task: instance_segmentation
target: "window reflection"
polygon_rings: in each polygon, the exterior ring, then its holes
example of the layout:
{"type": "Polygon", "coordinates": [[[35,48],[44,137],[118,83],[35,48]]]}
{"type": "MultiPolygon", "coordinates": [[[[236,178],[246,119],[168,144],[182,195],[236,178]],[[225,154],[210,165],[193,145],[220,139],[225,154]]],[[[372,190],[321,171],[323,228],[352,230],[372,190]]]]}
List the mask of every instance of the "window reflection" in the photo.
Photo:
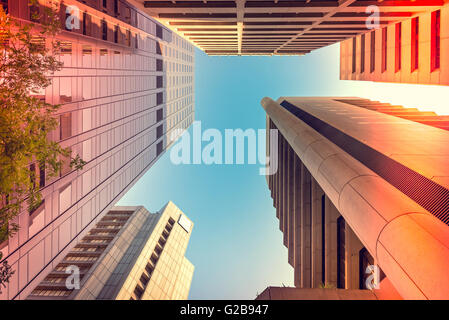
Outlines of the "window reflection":
{"type": "Polygon", "coordinates": [[[67,41],[61,41],[60,46],[61,53],[60,58],[61,61],[64,65],[64,67],[71,67],[72,65],[72,43],[67,41]]]}
{"type": "Polygon", "coordinates": [[[92,58],[93,57],[92,52],[93,54],[92,47],[90,46],[84,45],[82,48],[82,55],[83,67],[85,68],[89,68],[93,67],[92,62],[93,61],[92,58]]]}
{"type": "Polygon", "coordinates": [[[69,111],[69,113],[67,113],[60,115],[60,139],[63,140],[68,138],[72,136],[72,115],[69,111]]]}
{"type": "Polygon", "coordinates": [[[107,60],[108,58],[108,49],[100,49],[100,68],[107,68],[108,66],[107,60]]]}
{"type": "Polygon", "coordinates": [[[70,77],[61,77],[60,79],[59,77],[60,86],[60,90],[59,99],[61,104],[72,102],[72,78],[70,77]]]}
{"type": "Polygon", "coordinates": [[[93,97],[92,79],[92,77],[83,77],[82,86],[82,91],[83,99],[85,100],[94,98],[93,97]]]}

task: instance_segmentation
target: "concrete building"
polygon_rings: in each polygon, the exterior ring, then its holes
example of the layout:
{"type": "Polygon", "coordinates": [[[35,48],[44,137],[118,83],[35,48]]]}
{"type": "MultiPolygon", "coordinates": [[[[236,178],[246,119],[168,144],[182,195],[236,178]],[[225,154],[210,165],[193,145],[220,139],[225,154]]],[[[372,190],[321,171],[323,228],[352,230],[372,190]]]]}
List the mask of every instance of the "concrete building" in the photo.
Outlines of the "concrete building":
{"type": "Polygon", "coordinates": [[[352,37],[367,31],[367,20],[375,11],[366,11],[370,5],[378,6],[380,13],[379,21],[382,26],[405,19],[416,13],[439,9],[447,0],[417,0],[385,1],[350,0],[301,0],[297,1],[283,0],[212,0],[206,1],[163,0],[159,1],[131,0],[135,5],[190,41],[209,55],[302,55],[314,50],[352,37]]]}
{"type": "MultiPolygon", "coordinates": [[[[50,137],[88,162],[81,171],[72,171],[66,162],[59,177],[48,177],[38,164],[31,164],[30,169],[35,170],[44,201],[35,212],[23,212],[15,219],[20,227],[19,232],[7,242],[0,244],[0,250],[15,272],[6,289],[2,289],[1,299],[22,299],[55,268],[64,257],[158,159],[173,142],[171,132],[177,128],[185,129],[194,121],[194,51],[192,45],[137,9],[121,0],[116,8],[113,1],[77,1],[65,0],[60,8],[62,25],[66,28],[66,7],[74,4],[79,11],[72,8],[67,17],[71,14],[80,17],[79,29],[64,30],[57,37],[63,43],[60,58],[65,67],[53,75],[52,85],[41,93],[41,98],[50,103],[62,105],[56,115],[60,120],[60,126],[50,137]]],[[[7,2],[9,14],[18,19],[29,20],[33,13],[43,12],[46,1],[39,1],[39,6],[29,7],[26,0],[7,2]]],[[[48,40],[36,35],[34,40],[48,46],[48,40]]]]}
{"type": "MultiPolygon", "coordinates": [[[[267,128],[278,130],[278,141],[267,135],[268,153],[278,152],[279,169],[275,175],[266,176],[285,244],[288,249],[288,262],[294,267],[294,283],[297,290],[278,288],[273,296],[303,297],[307,292],[316,297],[328,295],[336,297],[343,293],[327,289],[315,290],[310,289],[329,288],[355,290],[371,288],[376,299],[449,299],[449,275],[447,271],[449,264],[449,170],[447,163],[449,152],[449,119],[424,112],[356,98],[300,98],[282,97],[275,101],[265,97],[261,103],[267,114],[267,128]]],[[[366,293],[353,291],[343,294],[358,299],[366,293]]],[[[259,297],[270,297],[270,289],[259,297]]]]}
{"type": "Polygon", "coordinates": [[[153,214],[142,207],[113,207],[64,258],[46,278],[33,290],[28,298],[33,300],[52,299],[60,299],[71,300],[77,299],[90,300],[96,299],[141,300],[164,300],[187,299],[193,274],[194,267],[184,256],[193,226],[192,222],[171,201],[158,212],[153,214]],[[65,282],[73,283],[73,279],[68,279],[74,269],[79,270],[79,288],[68,287],[65,282]]]}
{"type": "Polygon", "coordinates": [[[449,3],[440,8],[423,13],[417,13],[403,21],[389,24],[381,28],[357,36],[351,39],[346,40],[341,43],[341,72],[340,79],[345,80],[359,80],[421,84],[449,85],[449,61],[443,57],[449,57],[449,3]]]}

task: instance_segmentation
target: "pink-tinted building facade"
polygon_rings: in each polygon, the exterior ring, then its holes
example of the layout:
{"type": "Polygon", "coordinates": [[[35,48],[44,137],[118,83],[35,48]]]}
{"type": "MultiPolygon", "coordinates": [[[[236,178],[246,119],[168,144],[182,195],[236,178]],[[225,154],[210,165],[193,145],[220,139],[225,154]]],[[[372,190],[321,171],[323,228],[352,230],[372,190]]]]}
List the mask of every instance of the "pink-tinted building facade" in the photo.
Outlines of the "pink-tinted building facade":
{"type": "MultiPolygon", "coordinates": [[[[65,63],[63,69],[52,76],[52,85],[40,94],[48,102],[62,105],[57,114],[61,125],[50,137],[88,162],[81,171],[72,171],[67,165],[63,168],[60,177],[50,178],[36,165],[30,167],[36,171],[44,200],[41,206],[33,212],[23,212],[16,218],[21,230],[7,242],[0,244],[0,250],[15,272],[6,289],[2,289],[1,299],[24,299],[34,288],[102,217],[135,183],[155,162],[172,143],[171,132],[176,129],[185,129],[194,121],[194,54],[192,45],[124,1],[66,1],[60,7],[62,23],[66,18],[67,6],[74,5],[72,12],[80,19],[79,29],[63,30],[57,37],[62,43],[61,61],[65,63]]],[[[42,13],[47,1],[41,0],[37,8],[28,7],[27,0],[1,2],[11,16],[29,21],[32,9],[42,13]]],[[[36,40],[49,45],[49,40],[37,37],[36,40]]]]}

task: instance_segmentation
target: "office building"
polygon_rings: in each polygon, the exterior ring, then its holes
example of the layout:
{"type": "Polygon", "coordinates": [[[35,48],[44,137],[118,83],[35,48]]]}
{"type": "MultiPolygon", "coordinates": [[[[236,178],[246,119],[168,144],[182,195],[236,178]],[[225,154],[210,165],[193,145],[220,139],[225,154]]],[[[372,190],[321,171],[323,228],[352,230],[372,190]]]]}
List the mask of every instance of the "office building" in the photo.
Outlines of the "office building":
{"type": "Polygon", "coordinates": [[[302,55],[319,48],[350,38],[367,31],[367,22],[372,26],[369,19],[375,11],[367,11],[368,7],[374,5],[380,9],[379,22],[381,26],[405,19],[417,13],[439,9],[446,0],[424,0],[378,1],[356,0],[301,0],[297,1],[283,0],[225,0],[221,1],[209,0],[188,1],[180,0],[175,1],[167,0],[158,1],[132,0],[134,4],[151,16],[157,19],[210,55],[302,55]]]}
{"type": "MultiPolygon", "coordinates": [[[[50,177],[36,164],[31,164],[30,169],[35,171],[44,201],[38,209],[32,212],[23,212],[15,219],[21,228],[15,236],[0,245],[1,252],[14,271],[7,288],[3,289],[0,299],[24,299],[83,237],[92,228],[158,159],[173,142],[171,132],[177,128],[185,129],[194,121],[194,53],[192,45],[134,7],[121,0],[117,8],[114,1],[76,1],[66,0],[60,5],[61,23],[65,29],[67,7],[73,5],[80,10],[72,8],[68,16],[74,15],[80,18],[79,28],[64,30],[56,37],[61,41],[61,60],[64,64],[64,68],[53,75],[51,86],[41,93],[41,98],[50,103],[62,105],[56,115],[60,121],[60,127],[49,137],[72,151],[73,156],[78,155],[87,162],[82,170],[74,171],[65,163],[59,177],[50,177]]],[[[28,0],[9,0],[7,9],[11,16],[23,20],[28,20],[43,11],[46,1],[40,1],[38,6],[28,6],[28,0]]],[[[50,39],[45,39],[36,34],[34,41],[48,46],[50,39]]]]}
{"type": "Polygon", "coordinates": [[[193,274],[194,267],[184,256],[193,226],[192,222],[170,201],[157,213],[150,213],[143,207],[113,207],[64,258],[31,293],[28,299],[37,300],[47,299],[84,300],[102,299],[135,300],[170,300],[187,299],[193,274]],[[74,280],[70,278],[73,269],[79,270],[79,288],[73,288],[74,280]]]}
{"type": "Polygon", "coordinates": [[[417,13],[402,21],[388,24],[388,25],[357,36],[351,39],[346,40],[341,43],[341,61],[340,66],[341,72],[340,79],[345,80],[361,80],[418,84],[449,85],[449,60],[443,58],[449,56],[449,3],[440,8],[422,13],[417,13]]]}
{"type": "Polygon", "coordinates": [[[278,171],[267,179],[285,245],[288,249],[288,262],[294,267],[294,284],[297,289],[269,288],[258,298],[288,296],[297,298],[308,294],[325,299],[344,295],[353,299],[368,295],[356,290],[374,289],[372,299],[449,299],[449,273],[449,170],[447,163],[449,152],[449,118],[383,103],[356,98],[305,98],[283,97],[275,101],[265,97],[261,103],[267,114],[267,128],[278,130],[278,140],[268,137],[268,155],[278,154],[278,171]],[[343,293],[335,289],[352,290],[343,293]]]}

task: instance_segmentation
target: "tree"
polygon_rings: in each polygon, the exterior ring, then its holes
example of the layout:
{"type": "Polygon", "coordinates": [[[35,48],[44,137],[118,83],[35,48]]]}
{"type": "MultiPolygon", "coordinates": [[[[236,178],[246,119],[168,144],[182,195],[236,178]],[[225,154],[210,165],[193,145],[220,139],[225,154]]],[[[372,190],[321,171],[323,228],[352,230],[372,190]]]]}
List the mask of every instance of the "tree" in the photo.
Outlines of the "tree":
{"type": "MultiPolygon", "coordinates": [[[[49,139],[49,133],[57,128],[59,123],[54,114],[60,106],[47,103],[39,96],[51,83],[51,75],[62,68],[62,63],[57,60],[60,50],[60,43],[54,38],[61,29],[58,14],[59,2],[55,2],[41,12],[34,10],[31,18],[40,24],[19,22],[7,15],[0,5],[0,244],[17,232],[19,227],[13,220],[19,213],[26,209],[31,212],[39,206],[42,202],[39,186],[36,182],[36,170],[30,170],[30,166],[44,170],[47,177],[57,176],[66,160],[73,169],[80,170],[85,163],[79,156],[72,157],[70,150],[62,148],[58,143],[49,139]],[[47,45],[41,41],[47,38],[47,45]]],[[[0,284],[10,278],[6,275],[12,271],[4,263],[0,267],[0,284]]],[[[30,7],[38,5],[37,0],[30,0],[30,7]]]]}

